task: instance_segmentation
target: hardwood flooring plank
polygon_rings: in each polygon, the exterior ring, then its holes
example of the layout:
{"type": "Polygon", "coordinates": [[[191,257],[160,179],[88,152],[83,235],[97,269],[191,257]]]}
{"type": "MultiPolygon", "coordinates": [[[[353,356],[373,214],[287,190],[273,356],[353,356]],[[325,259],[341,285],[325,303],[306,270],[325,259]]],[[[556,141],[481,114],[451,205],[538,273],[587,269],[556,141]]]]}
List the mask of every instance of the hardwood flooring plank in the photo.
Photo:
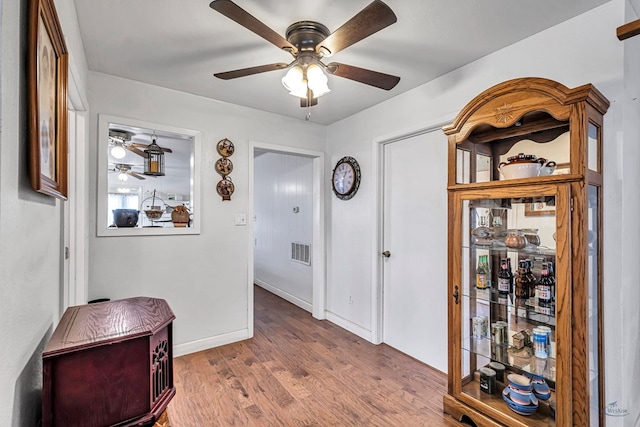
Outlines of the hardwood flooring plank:
{"type": "Polygon", "coordinates": [[[375,345],[327,321],[317,321],[307,312],[256,286],[254,294],[254,338],[177,358],[174,362],[174,381],[177,393],[167,408],[172,427],[210,427],[245,426],[250,427],[401,426],[465,426],[442,413],[442,398],[447,388],[447,379],[444,374],[383,344],[375,345]]]}

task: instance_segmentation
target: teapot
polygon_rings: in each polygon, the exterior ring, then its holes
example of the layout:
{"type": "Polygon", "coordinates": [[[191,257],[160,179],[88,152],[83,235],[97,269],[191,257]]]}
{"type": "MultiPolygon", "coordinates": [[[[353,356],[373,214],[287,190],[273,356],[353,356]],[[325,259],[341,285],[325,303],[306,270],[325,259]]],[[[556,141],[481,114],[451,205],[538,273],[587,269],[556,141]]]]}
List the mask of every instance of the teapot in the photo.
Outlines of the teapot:
{"type": "Polygon", "coordinates": [[[555,170],[556,166],[556,162],[547,160],[543,158],[538,158],[532,154],[520,153],[516,156],[509,157],[507,162],[501,162],[498,167],[498,169],[505,179],[516,179],[551,175],[555,170]]]}

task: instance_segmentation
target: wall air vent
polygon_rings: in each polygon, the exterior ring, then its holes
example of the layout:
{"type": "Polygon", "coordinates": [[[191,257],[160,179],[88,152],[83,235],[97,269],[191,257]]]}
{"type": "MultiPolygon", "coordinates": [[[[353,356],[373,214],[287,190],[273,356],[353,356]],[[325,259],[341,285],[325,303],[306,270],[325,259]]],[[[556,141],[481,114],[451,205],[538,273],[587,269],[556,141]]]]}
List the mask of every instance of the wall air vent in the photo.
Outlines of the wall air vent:
{"type": "Polygon", "coordinates": [[[291,260],[294,261],[299,262],[306,265],[310,265],[310,245],[297,242],[291,242],[291,260]]]}

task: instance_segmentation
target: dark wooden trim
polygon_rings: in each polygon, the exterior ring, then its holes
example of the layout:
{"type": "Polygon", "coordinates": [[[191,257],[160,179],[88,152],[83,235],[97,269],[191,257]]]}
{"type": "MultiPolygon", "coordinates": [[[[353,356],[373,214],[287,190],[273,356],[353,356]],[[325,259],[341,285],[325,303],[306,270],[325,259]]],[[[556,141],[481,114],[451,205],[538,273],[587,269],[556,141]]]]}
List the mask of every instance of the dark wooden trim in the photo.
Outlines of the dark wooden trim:
{"type": "Polygon", "coordinates": [[[640,19],[631,22],[617,28],[616,33],[619,40],[622,41],[640,34],[640,19]]]}

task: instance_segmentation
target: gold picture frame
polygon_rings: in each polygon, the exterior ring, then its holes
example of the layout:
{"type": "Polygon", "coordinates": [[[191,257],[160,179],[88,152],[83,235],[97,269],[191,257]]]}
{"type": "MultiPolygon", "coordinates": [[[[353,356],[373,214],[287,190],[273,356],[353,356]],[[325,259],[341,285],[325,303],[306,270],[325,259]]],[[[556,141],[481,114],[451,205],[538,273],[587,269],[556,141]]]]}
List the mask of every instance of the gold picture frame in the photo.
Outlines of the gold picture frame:
{"type": "Polygon", "coordinates": [[[66,200],[68,191],[67,186],[68,175],[67,148],[68,144],[67,117],[68,54],[53,0],[30,0],[29,29],[28,68],[30,178],[34,190],[59,199],[66,200]]]}
{"type": "Polygon", "coordinates": [[[555,216],[555,206],[549,206],[543,202],[536,202],[534,203],[526,203],[525,206],[525,213],[524,211],[525,216],[555,216]]]}

